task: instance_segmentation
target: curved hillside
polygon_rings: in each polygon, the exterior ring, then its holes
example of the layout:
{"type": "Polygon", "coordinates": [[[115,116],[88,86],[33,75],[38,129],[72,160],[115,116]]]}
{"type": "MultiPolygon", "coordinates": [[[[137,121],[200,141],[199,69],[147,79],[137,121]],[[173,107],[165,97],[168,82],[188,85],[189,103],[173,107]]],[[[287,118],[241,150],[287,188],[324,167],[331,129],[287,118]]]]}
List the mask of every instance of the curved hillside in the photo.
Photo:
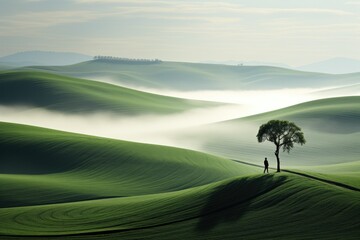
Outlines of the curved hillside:
{"type": "Polygon", "coordinates": [[[360,232],[357,217],[360,212],[360,194],[356,191],[344,189],[338,186],[290,174],[271,175],[233,178],[203,186],[172,192],[126,198],[118,198],[104,199],[35,206],[8,208],[1,208],[0,212],[3,217],[0,233],[8,239],[25,236],[36,239],[60,239],[204,239],[262,239],[266,238],[287,239],[337,239],[355,239],[360,232]]]}
{"type": "Polygon", "coordinates": [[[0,62],[0,71],[7,70],[15,67],[7,65],[6,65],[0,62]]]}
{"type": "Polygon", "coordinates": [[[355,133],[360,131],[360,96],[352,96],[350,97],[342,97],[323,99],[308,102],[273,111],[248,117],[240,119],[240,120],[261,122],[268,121],[272,119],[285,119],[297,122],[305,127],[326,132],[347,133],[355,133]]]}
{"type": "Polygon", "coordinates": [[[206,184],[235,176],[259,172],[252,167],[242,167],[231,161],[205,154],[188,150],[107,139],[40,128],[0,122],[0,178],[2,182],[2,201],[4,205],[25,205],[39,203],[49,203],[105,197],[125,197],[179,190],[206,184]]]}
{"type": "Polygon", "coordinates": [[[309,174],[313,176],[327,180],[339,182],[356,188],[360,189],[360,161],[355,161],[353,162],[348,162],[337,164],[332,164],[320,166],[306,167],[302,167],[295,170],[295,171],[300,172],[304,172],[305,174],[309,174]]]}
{"type": "Polygon", "coordinates": [[[263,239],[267,238],[286,239],[316,239],[356,238],[360,232],[357,218],[360,213],[360,193],[334,184],[290,173],[256,175],[261,169],[202,153],[181,149],[134,143],[63,132],[47,129],[7,123],[0,123],[0,195],[0,214],[2,218],[0,228],[0,238],[5,239],[179,239],[263,239]]]}
{"type": "Polygon", "coordinates": [[[282,163],[284,167],[293,167],[309,165],[322,165],[354,162],[359,160],[360,152],[359,144],[360,130],[360,96],[355,96],[351,97],[346,97],[325,99],[308,102],[269,112],[252,116],[209,125],[200,129],[195,129],[185,137],[196,139],[203,143],[201,150],[232,158],[243,160],[261,165],[263,160],[267,156],[270,160],[273,167],[276,163],[274,152],[274,145],[268,142],[260,144],[257,142],[256,135],[261,124],[265,123],[272,119],[280,119],[293,121],[303,129],[307,143],[302,146],[295,145],[290,154],[285,153],[281,153],[282,163]]]}
{"type": "Polygon", "coordinates": [[[325,89],[321,90],[314,91],[312,94],[317,97],[322,96],[326,97],[327,96],[345,96],[354,95],[359,96],[360,94],[360,83],[356,83],[354,84],[348,85],[330,88],[325,89]]]}
{"type": "Polygon", "coordinates": [[[30,72],[12,71],[10,72],[0,72],[0,105],[15,106],[26,106],[44,108],[51,110],[76,113],[101,111],[129,115],[140,114],[173,113],[199,107],[216,106],[219,104],[200,101],[194,101],[151,94],[108,84],[99,82],[69,77],[41,72],[30,72]]]}
{"type": "Polygon", "coordinates": [[[292,88],[317,87],[324,87],[358,83],[360,73],[336,75],[316,73],[304,72],[281,68],[264,66],[235,66],[211,64],[190,63],[176,62],[165,62],[150,64],[144,64],[112,63],[93,60],[73,65],[50,67],[45,66],[28,68],[62,74],[70,76],[93,78],[105,81],[109,80],[117,82],[121,84],[154,88],[160,88],[182,90],[231,90],[238,89],[240,90],[292,88]]]}

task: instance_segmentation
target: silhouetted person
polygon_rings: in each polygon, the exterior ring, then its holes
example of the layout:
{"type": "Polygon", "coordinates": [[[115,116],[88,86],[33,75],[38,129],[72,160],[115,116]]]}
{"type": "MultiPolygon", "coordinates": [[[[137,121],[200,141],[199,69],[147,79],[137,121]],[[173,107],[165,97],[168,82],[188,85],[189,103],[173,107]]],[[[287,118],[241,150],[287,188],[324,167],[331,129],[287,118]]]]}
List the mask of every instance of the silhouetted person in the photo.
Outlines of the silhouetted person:
{"type": "Polygon", "coordinates": [[[267,173],[269,173],[268,168],[269,164],[267,160],[267,159],[266,157],[264,161],[264,165],[265,169],[264,167],[264,174],[267,170],[267,173]]]}

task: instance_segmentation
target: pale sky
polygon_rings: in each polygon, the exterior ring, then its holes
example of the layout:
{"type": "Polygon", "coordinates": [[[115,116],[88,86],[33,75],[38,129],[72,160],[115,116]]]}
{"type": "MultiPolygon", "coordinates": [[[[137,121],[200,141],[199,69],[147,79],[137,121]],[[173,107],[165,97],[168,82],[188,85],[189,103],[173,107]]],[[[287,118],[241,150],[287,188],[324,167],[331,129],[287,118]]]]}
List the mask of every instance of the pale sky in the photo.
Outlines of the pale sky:
{"type": "Polygon", "coordinates": [[[225,0],[221,1],[163,0],[40,0],[0,0],[0,56],[20,51],[35,50],[76,52],[92,55],[107,55],[136,58],[159,58],[165,60],[194,62],[203,61],[223,61],[232,60],[278,62],[295,66],[335,57],[360,58],[360,0],[225,0]]]}

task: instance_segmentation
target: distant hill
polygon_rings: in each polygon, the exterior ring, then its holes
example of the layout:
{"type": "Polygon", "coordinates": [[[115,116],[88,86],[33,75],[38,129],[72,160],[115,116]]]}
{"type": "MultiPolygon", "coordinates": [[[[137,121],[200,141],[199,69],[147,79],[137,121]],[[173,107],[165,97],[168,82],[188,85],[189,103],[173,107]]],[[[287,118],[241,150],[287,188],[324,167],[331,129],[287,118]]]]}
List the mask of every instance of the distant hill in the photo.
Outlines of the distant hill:
{"type": "Polygon", "coordinates": [[[0,61],[1,65],[20,66],[28,66],[41,65],[45,66],[56,65],[68,65],[77,63],[90,60],[92,59],[92,56],[77,53],[67,52],[61,52],[39,51],[27,51],[23,52],[20,52],[6,56],[0,57],[0,61]]]}
{"type": "Polygon", "coordinates": [[[13,66],[10,66],[5,64],[0,63],[0,71],[5,70],[11,69],[16,67],[13,66]]]}
{"type": "Polygon", "coordinates": [[[299,70],[313,72],[319,72],[333,74],[344,74],[349,73],[360,72],[360,60],[355,59],[343,58],[334,58],[323,61],[317,62],[299,67],[297,69],[299,70]]]}
{"type": "Polygon", "coordinates": [[[269,112],[209,125],[190,131],[186,137],[191,138],[195,141],[198,140],[202,145],[200,150],[255,163],[262,164],[263,157],[266,156],[272,160],[274,159],[274,145],[270,143],[259,144],[255,136],[261,124],[273,119],[289,120],[294,122],[303,129],[307,143],[303,146],[295,146],[294,150],[290,154],[282,153],[284,167],[294,166],[334,164],[351,162],[359,160],[360,151],[358,140],[360,136],[360,96],[353,96],[351,97],[345,97],[322,99],[308,102],[269,112]]]}
{"type": "Polygon", "coordinates": [[[79,113],[86,112],[111,112],[124,115],[153,114],[182,112],[189,109],[210,106],[218,106],[221,104],[202,101],[188,100],[177,98],[163,96],[142,92],[105,83],[75,78],[41,72],[30,72],[10,71],[0,73],[0,104],[7,106],[23,106],[44,108],[50,110],[65,112],[79,113]]]}
{"type": "Polygon", "coordinates": [[[138,64],[116,63],[93,61],[89,61],[81,63],[67,66],[42,66],[27,68],[29,70],[46,71],[76,77],[90,78],[101,81],[110,81],[122,85],[134,87],[140,86],[142,87],[181,90],[251,90],[260,89],[264,90],[284,88],[289,88],[324,87],[355,84],[359,82],[360,73],[339,75],[305,72],[282,68],[263,66],[237,66],[193,63],[175,62],[162,62],[150,64],[138,64]]]}
{"type": "Polygon", "coordinates": [[[267,62],[257,61],[245,61],[233,60],[229,60],[227,61],[203,61],[202,63],[218,64],[231,65],[235,65],[254,66],[267,66],[285,68],[291,68],[291,66],[286,64],[280,63],[267,62]]]}
{"type": "Polygon", "coordinates": [[[286,68],[290,68],[292,67],[288,65],[283,63],[266,62],[258,61],[243,61],[233,60],[229,60],[227,61],[204,61],[200,63],[204,63],[216,64],[231,65],[235,65],[254,66],[262,66],[275,67],[286,68]]]}
{"type": "Polygon", "coordinates": [[[313,92],[316,96],[332,96],[330,95],[336,96],[334,95],[341,96],[350,96],[348,95],[360,96],[360,83],[356,84],[354,84],[343,86],[333,88],[329,88],[313,92]]]}
{"type": "Polygon", "coordinates": [[[360,132],[360,96],[350,96],[348,97],[342,97],[323,99],[307,102],[281,109],[248,117],[242,118],[241,121],[254,121],[259,123],[268,121],[272,119],[285,119],[298,122],[302,125],[315,131],[319,131],[331,133],[355,133],[360,132]]]}

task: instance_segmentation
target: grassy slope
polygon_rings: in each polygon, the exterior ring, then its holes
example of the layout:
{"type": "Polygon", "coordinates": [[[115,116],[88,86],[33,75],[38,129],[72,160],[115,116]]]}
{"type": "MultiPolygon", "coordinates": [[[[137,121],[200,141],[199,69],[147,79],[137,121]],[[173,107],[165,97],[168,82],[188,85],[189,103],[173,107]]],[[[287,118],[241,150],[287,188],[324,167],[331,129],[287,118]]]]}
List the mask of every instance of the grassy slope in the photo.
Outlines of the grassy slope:
{"type": "Polygon", "coordinates": [[[360,125],[358,124],[360,120],[360,96],[354,96],[350,97],[342,97],[323,99],[304,103],[278,110],[252,116],[241,119],[242,121],[261,122],[265,122],[274,119],[285,119],[297,122],[305,127],[318,131],[338,133],[355,133],[360,131],[360,125]]]}
{"type": "Polygon", "coordinates": [[[1,203],[0,212],[2,219],[0,234],[7,238],[16,238],[22,235],[50,238],[54,235],[76,234],[65,239],[237,239],[241,238],[252,239],[276,238],[281,239],[352,239],[358,236],[360,227],[357,218],[360,212],[360,193],[290,173],[248,176],[262,170],[250,166],[236,163],[213,156],[187,150],[119,141],[14,124],[0,123],[1,183],[1,203]]]}
{"type": "Polygon", "coordinates": [[[346,184],[360,189],[360,161],[353,162],[349,162],[337,164],[331,164],[323,166],[307,167],[302,167],[295,170],[295,171],[313,175],[313,176],[346,184]]]}
{"type": "Polygon", "coordinates": [[[68,66],[54,67],[34,67],[31,69],[41,70],[65,74],[71,76],[95,78],[110,80],[129,85],[156,88],[166,88],[182,90],[223,89],[227,89],[231,90],[238,89],[269,89],[299,87],[315,87],[358,83],[359,74],[351,74],[337,75],[314,73],[303,72],[280,68],[261,66],[233,66],[209,64],[170,62],[164,62],[156,64],[133,64],[107,63],[96,61],[89,61],[78,64],[68,66]]]}
{"type": "Polygon", "coordinates": [[[7,234],[47,235],[46,239],[50,239],[49,235],[92,233],[87,235],[67,236],[66,239],[194,239],[296,239],[357,239],[359,232],[358,215],[360,211],[360,196],[359,192],[343,189],[316,181],[288,174],[252,177],[234,178],[212,184],[170,193],[150,195],[128,198],[118,198],[32,207],[9,208],[0,210],[5,219],[2,225],[2,229],[6,228],[7,234]]]}
{"type": "Polygon", "coordinates": [[[0,71],[4,70],[8,70],[9,69],[14,68],[14,67],[4,64],[3,65],[0,61],[0,71]]]}
{"type": "Polygon", "coordinates": [[[262,165],[264,157],[270,158],[270,164],[275,167],[274,145],[268,142],[259,144],[256,139],[257,132],[260,125],[272,119],[284,119],[293,121],[303,129],[307,143],[303,146],[296,146],[290,154],[284,153],[281,154],[282,163],[284,167],[294,166],[317,165],[324,165],[359,161],[360,152],[359,145],[360,130],[359,126],[360,118],[360,97],[344,97],[342,98],[337,98],[314,101],[294,106],[271,112],[240,119],[207,126],[199,131],[186,136],[196,138],[205,143],[202,150],[262,165]]]}
{"type": "Polygon", "coordinates": [[[74,134],[39,128],[6,123],[0,123],[0,152],[2,161],[0,171],[2,198],[3,205],[26,205],[38,203],[49,203],[105,197],[125,197],[178,190],[201,185],[238,175],[257,172],[250,167],[242,168],[230,161],[212,156],[191,151],[167,147],[133,143],[74,134]]]}
{"type": "Polygon", "coordinates": [[[311,94],[313,94],[318,97],[320,96],[324,96],[325,97],[330,95],[339,96],[358,95],[360,95],[360,83],[356,83],[354,84],[343,86],[327,89],[315,91],[311,94]]]}
{"type": "Polygon", "coordinates": [[[69,112],[92,112],[96,111],[113,112],[122,114],[171,113],[187,110],[193,108],[211,106],[215,106],[218,104],[199,101],[193,101],[163,96],[137,91],[104,83],[40,72],[34,72],[10,71],[10,72],[0,72],[0,104],[5,105],[14,105],[39,107],[53,110],[69,112]]]}

